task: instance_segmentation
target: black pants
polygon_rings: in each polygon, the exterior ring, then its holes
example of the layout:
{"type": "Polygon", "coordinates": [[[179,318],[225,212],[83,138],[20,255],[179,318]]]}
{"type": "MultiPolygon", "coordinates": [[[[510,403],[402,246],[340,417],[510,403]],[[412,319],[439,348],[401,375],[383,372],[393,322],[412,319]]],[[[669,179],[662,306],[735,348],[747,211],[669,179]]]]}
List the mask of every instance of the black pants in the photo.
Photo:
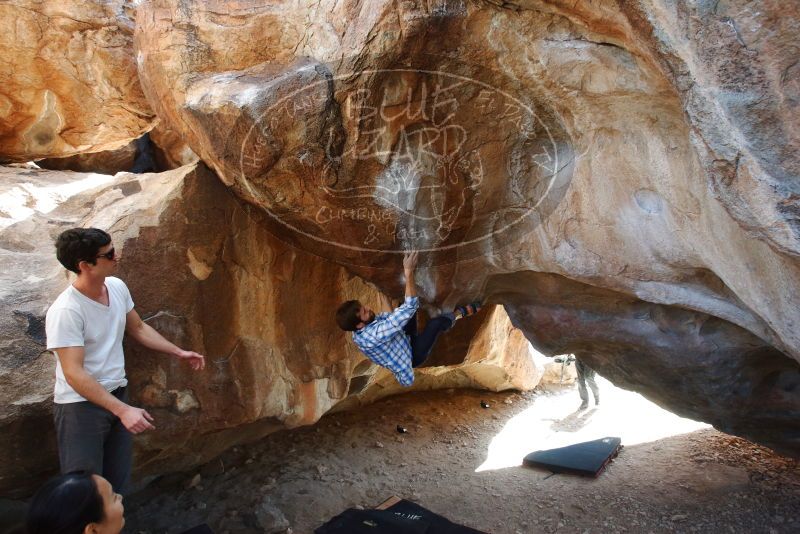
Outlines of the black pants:
{"type": "Polygon", "coordinates": [[[430,319],[421,333],[418,332],[417,321],[417,313],[415,313],[404,328],[405,333],[409,336],[412,352],[412,367],[417,367],[423,364],[428,357],[438,337],[441,333],[450,329],[454,323],[454,319],[446,314],[430,319]]]}
{"type": "MultiPolygon", "coordinates": [[[[104,477],[110,482],[115,492],[124,493],[127,489],[131,473],[132,453],[132,436],[117,417],[102,407],[87,401],[66,404],[56,404],[54,412],[61,472],[66,473],[78,470],[86,470],[104,477]]],[[[128,399],[127,387],[119,387],[111,393],[125,403],[128,399]]]]}
{"type": "Polygon", "coordinates": [[[575,360],[580,398],[584,403],[588,403],[589,398],[586,383],[588,382],[590,388],[591,388],[596,404],[599,400],[599,389],[595,381],[596,372],[591,368],[584,364],[578,359],[575,360]]]}

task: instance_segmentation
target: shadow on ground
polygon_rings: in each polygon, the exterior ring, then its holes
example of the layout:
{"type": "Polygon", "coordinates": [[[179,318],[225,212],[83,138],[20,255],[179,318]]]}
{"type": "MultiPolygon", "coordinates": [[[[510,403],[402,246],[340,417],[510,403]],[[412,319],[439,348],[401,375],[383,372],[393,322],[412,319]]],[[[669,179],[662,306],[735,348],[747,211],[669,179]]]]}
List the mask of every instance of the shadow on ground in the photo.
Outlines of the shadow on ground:
{"type": "Polygon", "coordinates": [[[128,533],[174,532],[206,521],[219,533],[260,533],[256,512],[261,507],[276,507],[286,516],[295,534],[307,533],[350,506],[371,507],[396,494],[469,526],[494,533],[564,532],[797,532],[800,522],[800,472],[796,462],[773,454],[769,450],[706,428],[648,441],[642,437],[663,433],[667,419],[682,425],[698,425],[668,413],[642,399],[633,404],[629,392],[612,392],[610,383],[602,382],[604,405],[584,412],[574,411],[580,402],[574,388],[528,394],[467,391],[425,392],[385,399],[355,412],[332,414],[311,427],[273,434],[257,443],[232,449],[196,471],[165,477],[127,500],[128,533]],[[629,428],[630,439],[622,435],[625,448],[598,479],[590,479],[522,467],[519,453],[597,438],[622,426],[629,428]],[[655,429],[643,428],[642,420],[655,421],[655,429]],[[398,434],[397,424],[409,430],[398,434]],[[525,432],[511,432],[521,426],[525,432]]]}

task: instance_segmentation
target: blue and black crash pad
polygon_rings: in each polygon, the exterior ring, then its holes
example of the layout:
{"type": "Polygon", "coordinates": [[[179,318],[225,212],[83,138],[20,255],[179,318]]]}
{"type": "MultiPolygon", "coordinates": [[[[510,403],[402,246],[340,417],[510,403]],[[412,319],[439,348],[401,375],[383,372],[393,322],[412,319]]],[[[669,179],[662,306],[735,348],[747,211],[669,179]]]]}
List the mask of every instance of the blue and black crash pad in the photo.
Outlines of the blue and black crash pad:
{"type": "Polygon", "coordinates": [[[524,457],[523,464],[527,466],[540,467],[556,473],[569,473],[597,477],[611,460],[617,455],[622,447],[620,437],[607,437],[599,439],[558,448],[533,452],[524,457]]]}

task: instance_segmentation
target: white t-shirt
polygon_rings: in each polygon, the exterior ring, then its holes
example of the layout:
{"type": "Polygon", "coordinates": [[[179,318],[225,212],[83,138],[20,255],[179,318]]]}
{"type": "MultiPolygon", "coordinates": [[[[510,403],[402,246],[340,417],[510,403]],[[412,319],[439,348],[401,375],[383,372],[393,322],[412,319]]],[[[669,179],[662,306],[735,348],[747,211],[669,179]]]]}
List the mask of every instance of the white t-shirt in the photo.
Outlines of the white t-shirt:
{"type": "MultiPolygon", "coordinates": [[[[84,368],[91,375],[109,392],[121,386],[127,385],[122,344],[126,323],[126,315],[134,306],[129,290],[123,281],[114,277],[106,277],[105,282],[109,299],[109,307],[87,297],[71,285],[62,292],[48,310],[46,317],[47,350],[70,347],[84,347],[84,368]]],[[[54,403],[63,404],[85,401],[66,381],[60,362],[57,358],[54,403]]]]}

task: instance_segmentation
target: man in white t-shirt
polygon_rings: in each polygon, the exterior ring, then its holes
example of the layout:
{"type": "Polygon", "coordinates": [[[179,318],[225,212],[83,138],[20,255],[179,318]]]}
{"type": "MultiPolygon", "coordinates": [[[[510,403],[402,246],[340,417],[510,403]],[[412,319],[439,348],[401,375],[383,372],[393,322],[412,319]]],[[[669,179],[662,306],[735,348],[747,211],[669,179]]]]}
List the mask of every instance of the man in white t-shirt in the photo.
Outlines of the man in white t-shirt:
{"type": "Polygon", "coordinates": [[[61,468],[62,473],[80,470],[87,470],[107,478],[117,492],[125,491],[130,477],[132,445],[131,435],[155,428],[152,417],[146,410],[129,405],[122,341],[125,333],[147,347],[185,360],[195,370],[202,370],[205,365],[204,357],[198,353],[181,349],[165,339],[139,317],[127,287],[120,279],[110,276],[116,269],[120,256],[116,253],[109,234],[96,228],[76,228],[62,232],[55,243],[57,258],[64,267],[77,274],[77,279],[62,292],[46,313],[47,348],[57,355],[54,400],[54,411],[61,468]]]}

